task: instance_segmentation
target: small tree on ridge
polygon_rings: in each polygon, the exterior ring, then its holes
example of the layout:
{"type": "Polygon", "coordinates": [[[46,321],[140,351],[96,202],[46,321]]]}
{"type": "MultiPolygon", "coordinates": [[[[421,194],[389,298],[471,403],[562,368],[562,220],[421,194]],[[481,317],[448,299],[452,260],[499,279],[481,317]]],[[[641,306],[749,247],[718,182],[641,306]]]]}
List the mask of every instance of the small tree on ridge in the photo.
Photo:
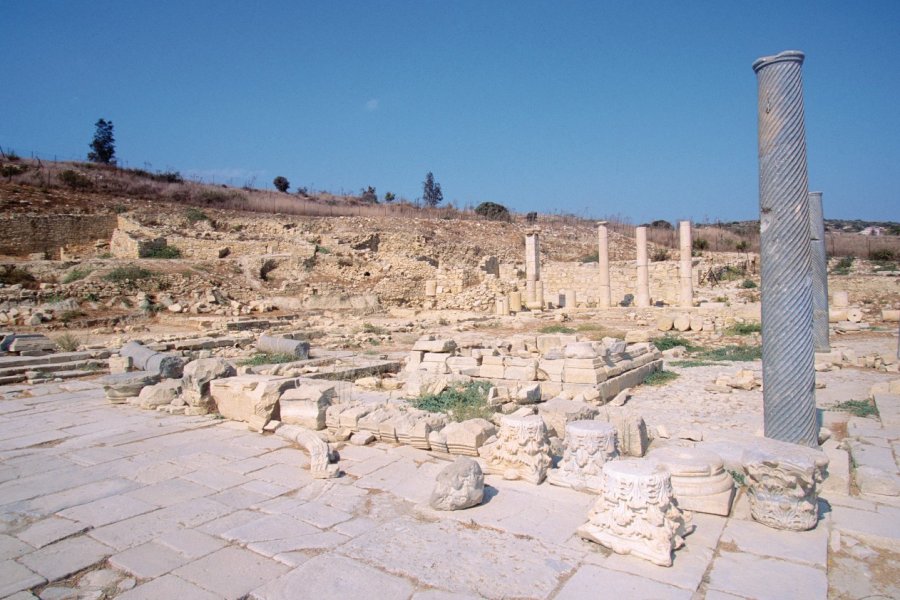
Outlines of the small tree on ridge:
{"type": "Polygon", "coordinates": [[[278,176],[274,178],[273,183],[274,186],[279,192],[286,193],[290,186],[289,180],[282,176],[278,176]]]}
{"type": "Polygon", "coordinates": [[[434,177],[432,172],[428,172],[425,180],[423,183],[423,201],[426,206],[434,208],[443,201],[443,196],[440,184],[434,181],[434,177]]]}
{"type": "Polygon", "coordinates": [[[95,131],[93,139],[89,146],[92,150],[88,155],[88,160],[95,163],[116,165],[115,152],[115,142],[113,134],[113,123],[102,118],[95,123],[95,131]]]}

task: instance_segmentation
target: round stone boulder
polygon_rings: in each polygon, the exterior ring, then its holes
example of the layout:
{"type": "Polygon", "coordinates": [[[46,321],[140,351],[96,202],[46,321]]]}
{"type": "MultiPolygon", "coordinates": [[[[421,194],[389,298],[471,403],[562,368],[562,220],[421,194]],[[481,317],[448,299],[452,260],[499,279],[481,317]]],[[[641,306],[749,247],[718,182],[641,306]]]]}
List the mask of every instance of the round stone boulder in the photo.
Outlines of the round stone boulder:
{"type": "Polygon", "coordinates": [[[471,458],[460,456],[451,464],[442,469],[437,476],[436,483],[429,502],[432,508],[445,511],[465,509],[480,504],[484,494],[484,477],[478,462],[471,458]]]}

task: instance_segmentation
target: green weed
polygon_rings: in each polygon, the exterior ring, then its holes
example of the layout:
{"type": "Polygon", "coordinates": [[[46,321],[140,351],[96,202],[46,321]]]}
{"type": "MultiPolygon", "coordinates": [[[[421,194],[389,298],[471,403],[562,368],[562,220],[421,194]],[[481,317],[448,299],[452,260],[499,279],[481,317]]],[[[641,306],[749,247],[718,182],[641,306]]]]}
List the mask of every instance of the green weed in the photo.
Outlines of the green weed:
{"type": "Polygon", "coordinates": [[[412,406],[421,410],[446,413],[453,420],[459,422],[475,418],[482,418],[489,419],[493,412],[487,403],[487,394],[491,387],[490,383],[481,381],[452,385],[439,394],[427,394],[409,401],[412,406]]]}
{"type": "Polygon", "coordinates": [[[832,406],[833,410],[848,412],[858,417],[866,417],[873,416],[877,417],[879,414],[874,402],[870,400],[851,400],[853,399],[839,402],[832,406]]]}
{"type": "Polygon", "coordinates": [[[576,330],[569,327],[557,324],[545,326],[539,329],[539,332],[543,334],[573,334],[576,330]]]}
{"type": "Polygon", "coordinates": [[[653,373],[643,380],[643,385],[658,386],[664,385],[678,378],[680,376],[676,373],[671,371],[662,370],[653,373]]]}
{"type": "Polygon", "coordinates": [[[259,366],[273,364],[279,364],[293,362],[298,360],[298,357],[294,355],[285,353],[257,353],[251,357],[240,362],[240,365],[245,366],[259,366]]]}

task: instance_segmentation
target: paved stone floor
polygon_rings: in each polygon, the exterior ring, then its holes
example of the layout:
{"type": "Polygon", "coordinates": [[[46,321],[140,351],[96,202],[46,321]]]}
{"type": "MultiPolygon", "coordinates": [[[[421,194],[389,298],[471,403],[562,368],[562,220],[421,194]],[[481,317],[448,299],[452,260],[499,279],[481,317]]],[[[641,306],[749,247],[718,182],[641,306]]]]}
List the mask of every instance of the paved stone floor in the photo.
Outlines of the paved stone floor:
{"type": "MultiPolygon", "coordinates": [[[[694,513],[695,528],[669,569],[609,552],[574,535],[593,502],[590,495],[546,485],[536,486],[487,476],[487,502],[470,510],[439,514],[425,505],[437,472],[447,463],[436,455],[406,447],[344,447],[340,452],[345,477],[317,481],[308,476],[306,455],[276,436],[251,433],[241,424],[204,417],[173,416],[105,402],[101,388],[89,380],[34,386],[0,387],[0,597],[56,599],[70,598],[175,599],[249,598],[259,600],[310,598],[435,600],[457,598],[875,598],[900,596],[898,553],[900,508],[893,498],[875,499],[825,491],[819,527],[804,533],[779,532],[751,521],[745,495],[740,494],[730,519],[694,513]]],[[[873,420],[874,436],[897,449],[897,431],[886,432],[873,420]]]]}

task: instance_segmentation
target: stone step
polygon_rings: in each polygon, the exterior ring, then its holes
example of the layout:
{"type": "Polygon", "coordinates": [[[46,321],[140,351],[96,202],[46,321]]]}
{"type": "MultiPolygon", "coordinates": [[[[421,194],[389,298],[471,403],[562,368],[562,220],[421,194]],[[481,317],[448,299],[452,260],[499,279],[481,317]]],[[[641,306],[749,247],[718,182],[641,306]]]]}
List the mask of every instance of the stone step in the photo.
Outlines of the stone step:
{"type": "Polygon", "coordinates": [[[75,369],[69,370],[41,373],[42,377],[30,378],[26,381],[31,384],[41,383],[58,379],[67,379],[94,376],[104,374],[104,371],[100,370],[92,370],[75,369]]]}
{"type": "Polygon", "coordinates": [[[86,359],[62,361],[58,362],[35,364],[10,367],[0,368],[0,377],[14,376],[27,373],[32,371],[43,372],[50,372],[63,371],[75,369],[84,369],[85,367],[106,368],[105,359],[87,357],[86,359]]]}
{"type": "Polygon", "coordinates": [[[75,361],[95,358],[100,359],[107,358],[110,354],[109,350],[95,350],[91,351],[65,352],[56,353],[37,356],[0,356],[0,370],[14,367],[25,366],[32,368],[36,365],[75,361]]]}

